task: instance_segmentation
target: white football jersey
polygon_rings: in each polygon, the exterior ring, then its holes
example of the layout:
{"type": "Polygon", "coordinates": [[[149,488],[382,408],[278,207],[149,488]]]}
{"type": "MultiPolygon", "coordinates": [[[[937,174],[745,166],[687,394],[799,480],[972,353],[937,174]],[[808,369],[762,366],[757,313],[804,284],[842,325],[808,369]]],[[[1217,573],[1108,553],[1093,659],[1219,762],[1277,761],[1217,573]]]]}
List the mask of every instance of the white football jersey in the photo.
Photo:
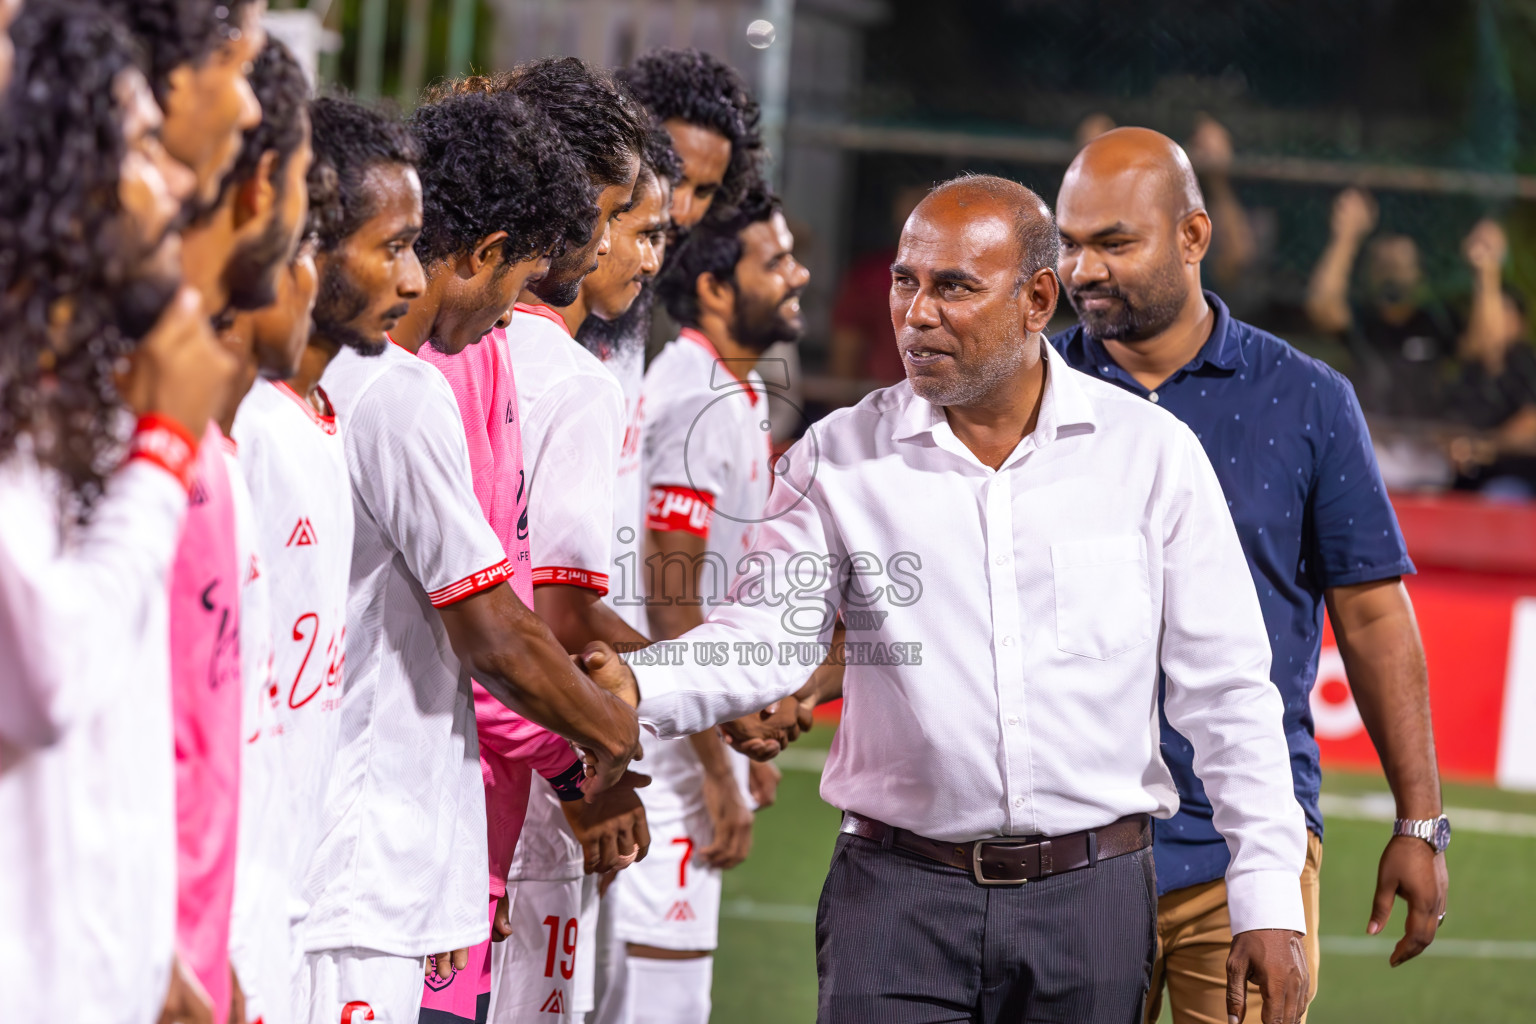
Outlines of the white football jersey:
{"type": "MultiPolygon", "coordinates": [[[[765,388],[756,371],[722,361],[710,341],[699,331],[687,327],[657,355],[645,375],[644,392],[646,415],[644,464],[647,483],[646,529],[682,530],[705,537],[708,562],[700,573],[699,592],[705,601],[704,614],[723,601],[743,556],[754,547],[770,489],[771,427],[765,388]]],[[[683,740],[660,740],[646,732],[643,736],[646,770],[653,775],[653,784],[641,793],[646,807],[660,816],[685,815],[701,807],[703,774],[696,755],[683,740]]],[[[745,797],[748,761],[732,750],[729,755],[745,797]]]]}
{"type": "Polygon", "coordinates": [[[261,549],[261,533],[253,500],[241,470],[235,442],[224,440],[235,518],[237,552],[241,583],[239,636],[243,690],[240,795],[235,884],[230,931],[230,959],[245,995],[248,1018],[268,1024],[288,1024],[292,957],[288,911],[290,832],[285,750],[275,723],[272,626],[268,566],[261,549]]]}
{"type": "Polygon", "coordinates": [[[624,397],[617,380],[601,362],[571,337],[557,313],[547,307],[518,304],[505,334],[509,361],[515,370],[525,469],[529,484],[528,514],[534,585],[560,583],[584,586],[603,594],[608,593],[614,534],[614,493],[616,468],[624,429],[624,397]]]}
{"type": "Polygon", "coordinates": [[[163,1002],[174,950],[176,855],[167,582],[188,503],[186,486],[150,462],[131,462],[113,476],[88,525],[61,524],[59,480],[20,452],[0,466],[0,689],[0,1021],[70,1020],[154,1024],[163,1002]]]}
{"type": "Polygon", "coordinates": [[[348,588],[354,529],[351,486],[347,474],[345,453],[334,415],[323,416],[285,384],[258,379],[239,408],[233,427],[242,474],[253,498],[263,572],[268,577],[274,677],[248,737],[279,735],[286,772],[290,880],[287,911],[294,928],[308,915],[303,883],[317,843],[326,793],[338,746],[348,588]]]}
{"type": "Polygon", "coordinates": [[[465,431],[451,387],[433,366],[393,344],[377,358],[343,349],[321,380],[337,411],[352,489],[355,527],[348,612],[340,746],[327,797],[322,836],[308,874],[312,907],[303,940],[307,951],[357,947],[405,957],[474,946],[488,938],[486,813],[470,680],[453,651],[437,609],[507,581],[513,571],[500,542],[486,521],[473,490],[465,431]]]}
{"type": "Polygon", "coordinates": [[[646,500],[643,464],[645,414],[643,390],[645,371],[643,345],[615,349],[603,362],[619,382],[624,395],[626,420],[614,485],[614,540],[610,590],[604,599],[628,624],[642,634],[649,635],[644,605],[645,596],[639,568],[644,549],[644,513],[646,500]]]}

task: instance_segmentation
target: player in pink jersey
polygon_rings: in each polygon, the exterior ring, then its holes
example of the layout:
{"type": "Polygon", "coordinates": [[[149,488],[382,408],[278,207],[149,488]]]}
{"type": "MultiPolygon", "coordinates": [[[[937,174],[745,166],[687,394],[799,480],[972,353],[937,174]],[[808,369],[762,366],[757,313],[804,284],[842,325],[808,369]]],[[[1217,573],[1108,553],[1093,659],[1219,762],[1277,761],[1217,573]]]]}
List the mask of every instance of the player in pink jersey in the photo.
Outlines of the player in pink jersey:
{"type": "MultiPolygon", "coordinates": [[[[413,246],[422,229],[419,147],[403,128],[356,104],[326,98],[312,104],[318,158],[340,182],[340,213],[321,230],[321,290],[311,342],[338,350],[321,381],[337,410],[355,509],[341,736],[319,847],[311,863],[306,894],[314,901],[303,937],[307,951],[299,995],[307,1021],[331,1024],[350,1003],[365,1003],[376,1021],[415,1021],[422,999],[422,975],[428,954],[437,954],[436,973],[446,982],[469,949],[489,937],[485,801],[468,675],[528,719],[560,732],[582,747],[594,771],[583,786],[594,793],[618,781],[639,738],[635,717],[575,668],[548,632],[505,583],[515,570],[473,493],[464,428],[452,390],[438,371],[413,353],[425,341],[388,338],[427,286],[413,246]]],[[[472,343],[506,311],[504,305],[482,322],[461,321],[432,340],[449,355],[472,343]]],[[[622,672],[616,661],[587,660],[599,674],[622,672]]]]}
{"type": "Polygon", "coordinates": [[[14,27],[18,58],[8,123],[0,134],[0,218],[29,230],[6,232],[0,278],[0,499],[6,529],[0,537],[0,783],[0,987],[0,1020],[92,1019],[148,1024],[158,1017],[172,973],[175,895],[173,783],[165,584],[187,502],[186,483],[199,432],[226,386],[232,363],[217,347],[193,293],[177,296],[179,239],[171,227],[195,184],[192,175],[166,155],[157,138],[161,117],[125,33],[74,4],[36,4],[14,27]],[[122,429],[126,412],[141,415],[136,436],[122,429]],[[125,358],[134,369],[111,385],[125,358]],[[39,947],[68,953],[39,959],[39,947]]]}
{"type": "MultiPolygon", "coordinates": [[[[465,91],[419,108],[410,123],[422,151],[419,167],[423,183],[424,232],[416,247],[426,272],[427,287],[392,336],[438,367],[452,387],[464,424],[476,497],[514,567],[513,589],[530,603],[533,595],[528,554],[526,503],[516,397],[511,374],[497,346],[479,343],[480,333],[506,317],[509,306],[528,278],[547,271],[549,250],[588,235],[594,209],[580,164],[546,119],[508,95],[465,91]],[[442,350],[461,337],[476,339],[456,356],[442,350]]],[[[563,795],[580,804],[581,764],[566,740],[524,721],[476,684],[475,700],[482,769],[486,782],[491,897],[503,897],[507,867],[521,827],[531,772],[536,769],[562,786],[563,795]]],[[[448,983],[430,975],[422,1008],[473,1022],[481,996],[489,996],[488,943],[470,951],[469,968],[448,983]]],[[[639,803],[627,785],[604,793],[594,811],[612,818],[639,814],[639,803]]]]}

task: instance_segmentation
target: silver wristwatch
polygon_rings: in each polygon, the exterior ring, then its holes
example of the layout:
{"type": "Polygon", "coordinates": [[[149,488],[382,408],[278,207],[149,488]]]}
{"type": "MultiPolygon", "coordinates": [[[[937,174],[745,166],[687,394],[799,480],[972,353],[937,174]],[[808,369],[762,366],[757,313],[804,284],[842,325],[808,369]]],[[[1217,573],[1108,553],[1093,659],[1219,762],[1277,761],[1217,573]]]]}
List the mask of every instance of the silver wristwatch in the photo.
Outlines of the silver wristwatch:
{"type": "Polygon", "coordinates": [[[1419,820],[1411,819],[1394,819],[1393,836],[1408,836],[1420,839],[1429,844],[1436,853],[1443,853],[1450,843],[1451,828],[1448,818],[1443,814],[1436,818],[1419,820]]]}

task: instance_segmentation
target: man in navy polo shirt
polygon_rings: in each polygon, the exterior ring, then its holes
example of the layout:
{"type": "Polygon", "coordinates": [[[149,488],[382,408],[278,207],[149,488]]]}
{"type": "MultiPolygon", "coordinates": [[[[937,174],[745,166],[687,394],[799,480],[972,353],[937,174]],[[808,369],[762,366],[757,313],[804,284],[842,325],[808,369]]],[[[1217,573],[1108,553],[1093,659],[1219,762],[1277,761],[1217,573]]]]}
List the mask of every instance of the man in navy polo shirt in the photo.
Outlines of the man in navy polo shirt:
{"type": "MultiPolygon", "coordinates": [[[[1367,932],[1379,933],[1398,894],[1409,906],[1406,933],[1390,957],[1395,967],[1429,945],[1445,907],[1447,880],[1443,849],[1449,833],[1442,816],[1422,645],[1401,576],[1414,571],[1378,470],[1360,407],[1349,384],[1339,374],[1275,337],[1232,318],[1221,300],[1202,289],[1200,265],[1211,240],[1211,223],[1187,155],[1165,135],[1130,127],[1099,136],[1081,151],[1067,172],[1057,202],[1062,249],[1058,276],[1081,322],[1051,341],[1071,365],[1160,404],[1197,433],[1220,479],[1249,563],[1272,642],[1271,680],[1282,692],[1296,793],[1312,833],[1302,884],[1308,929],[1306,945],[1314,994],[1318,976],[1318,873],[1321,859],[1320,768],[1309,701],[1318,666],[1325,604],[1362,718],[1381,759],[1400,817],[1382,858],[1367,932]]],[[[1166,985],[1176,1022],[1220,1022],[1231,1016],[1258,1021],[1258,993],[1228,983],[1226,957],[1231,938],[1223,877],[1228,860],[1187,741],[1162,720],[1162,753],[1179,786],[1182,809],[1155,829],[1160,939],[1146,1019],[1156,1021],[1166,985]]]]}

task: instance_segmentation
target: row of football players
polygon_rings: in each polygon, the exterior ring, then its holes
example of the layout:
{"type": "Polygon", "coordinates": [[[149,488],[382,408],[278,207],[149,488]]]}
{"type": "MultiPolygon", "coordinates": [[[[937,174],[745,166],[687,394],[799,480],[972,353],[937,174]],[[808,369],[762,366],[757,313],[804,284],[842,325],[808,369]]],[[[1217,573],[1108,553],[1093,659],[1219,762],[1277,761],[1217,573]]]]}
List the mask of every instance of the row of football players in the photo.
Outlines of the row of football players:
{"type": "MultiPolygon", "coordinates": [[[[441,86],[406,124],[346,99],[309,100],[301,69],[260,29],[261,2],[74,0],[24,11],[0,157],[6,312],[1,500],[8,512],[0,644],[15,670],[0,687],[0,859],[0,1003],[5,1019],[311,1021],[572,1018],[594,1008],[601,971],[602,1020],[706,1020],[720,869],[741,860],[750,841],[750,802],[767,798],[771,774],[748,774],[715,733],[647,748],[657,779],[642,806],[625,766],[640,744],[635,713],[566,659],[593,640],[637,646],[697,621],[700,576],[744,551],[767,490],[767,391],[748,369],[769,343],[797,336],[804,277],[781,213],[756,181],[756,106],[731,70],[698,53],[653,53],[619,78],[567,58],[441,86]],[[684,328],[642,379],[653,290],[684,328]],[[656,850],[598,903],[596,882],[642,857],[656,850]],[[681,576],[645,571],[674,559],[681,576]]],[[[761,757],[796,729],[805,708],[788,706],[732,731],[761,757]]],[[[601,679],[601,653],[582,666],[601,679]]]]}

